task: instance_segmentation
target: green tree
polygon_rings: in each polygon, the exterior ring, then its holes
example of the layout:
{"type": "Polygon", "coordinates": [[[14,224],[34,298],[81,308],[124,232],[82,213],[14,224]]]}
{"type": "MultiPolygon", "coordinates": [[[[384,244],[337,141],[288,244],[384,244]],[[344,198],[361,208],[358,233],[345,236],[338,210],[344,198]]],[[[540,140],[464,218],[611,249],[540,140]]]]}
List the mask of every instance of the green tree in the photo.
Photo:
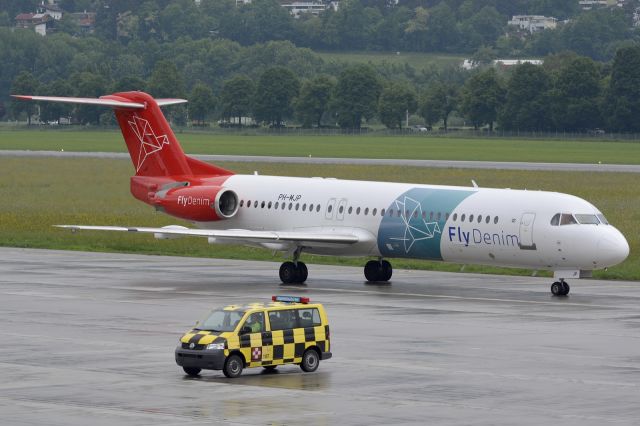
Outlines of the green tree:
{"type": "Polygon", "coordinates": [[[382,89],[382,85],[375,70],[369,65],[360,64],[347,67],[340,75],[334,91],[332,108],[336,111],[339,127],[353,129],[359,129],[361,126],[362,119],[370,119],[376,114],[378,101],[382,89]]]}
{"type": "MultiPolygon", "coordinates": [[[[32,95],[36,93],[39,87],[39,82],[34,76],[34,75],[27,71],[22,71],[15,78],[11,87],[11,94],[20,95],[32,95]]],[[[28,123],[30,126],[32,116],[36,113],[36,105],[32,102],[25,102],[25,101],[13,98],[10,105],[10,110],[14,118],[18,119],[21,113],[26,113],[28,123]]]]}
{"type": "Polygon", "coordinates": [[[138,77],[132,76],[128,76],[120,79],[116,82],[113,88],[114,92],[140,91],[144,90],[147,85],[146,81],[138,77]]]}
{"type": "Polygon", "coordinates": [[[605,102],[605,108],[608,125],[611,130],[622,132],[640,132],[640,47],[637,46],[619,49],[615,57],[613,64],[610,81],[607,90],[605,102]]]}
{"type": "MultiPolygon", "coordinates": [[[[51,121],[57,121],[62,117],[70,117],[73,107],[73,106],[69,104],[54,102],[46,102],[41,105],[40,115],[42,121],[46,122],[51,121]]],[[[40,92],[42,95],[55,96],[74,96],[74,88],[67,80],[59,79],[41,87],[40,92]]]]}
{"type": "Polygon", "coordinates": [[[282,126],[285,118],[290,117],[293,112],[293,104],[294,100],[298,95],[300,88],[300,81],[290,69],[278,66],[269,68],[262,73],[258,81],[255,98],[255,114],[257,119],[261,121],[265,121],[276,127],[282,126]]]}
{"type": "Polygon", "coordinates": [[[392,129],[397,128],[402,128],[402,123],[407,115],[416,111],[417,105],[415,90],[405,83],[390,83],[382,92],[379,101],[379,115],[380,119],[385,126],[392,129]]]}
{"type": "Polygon", "coordinates": [[[220,97],[220,102],[222,110],[222,117],[229,120],[233,117],[237,117],[239,126],[242,126],[242,117],[248,116],[251,112],[252,108],[252,104],[255,92],[255,84],[248,76],[238,75],[224,82],[220,97]]]}
{"type": "Polygon", "coordinates": [[[328,111],[329,103],[331,95],[336,83],[330,76],[321,75],[310,80],[306,80],[301,86],[300,93],[295,103],[296,114],[303,124],[303,127],[312,127],[313,123],[320,128],[323,115],[328,111]]]}
{"type": "Polygon", "coordinates": [[[444,130],[447,131],[448,127],[448,120],[450,113],[457,109],[459,94],[458,87],[452,83],[435,82],[427,90],[423,96],[420,104],[419,113],[424,118],[426,125],[431,126],[440,120],[443,121],[444,130]]]}
{"type": "Polygon", "coordinates": [[[205,119],[211,112],[215,105],[215,101],[213,93],[210,87],[201,82],[198,82],[191,91],[189,98],[188,110],[192,119],[196,119],[199,125],[204,125],[205,119]]]}
{"type": "Polygon", "coordinates": [[[595,62],[589,58],[579,57],[570,61],[568,65],[559,71],[552,93],[552,104],[553,119],[557,128],[569,131],[583,131],[591,128],[600,127],[601,117],[599,106],[601,97],[600,72],[595,62]]]}
{"type": "Polygon", "coordinates": [[[505,130],[536,131],[551,129],[551,120],[549,108],[550,94],[550,77],[542,67],[526,63],[515,67],[507,86],[505,103],[501,111],[498,115],[498,122],[501,128],[505,130]]]}
{"type": "Polygon", "coordinates": [[[488,123],[490,130],[493,130],[493,124],[497,118],[498,111],[504,101],[505,91],[497,74],[493,67],[476,74],[467,80],[462,88],[460,100],[460,110],[467,119],[471,121],[476,129],[488,123]]]}
{"type": "MultiPolygon", "coordinates": [[[[108,82],[101,75],[88,72],[83,72],[72,75],[71,83],[76,89],[76,96],[81,97],[97,98],[108,93],[108,82]]],[[[77,108],[77,113],[79,120],[83,123],[89,123],[93,122],[97,125],[100,124],[100,115],[104,113],[104,109],[98,106],[86,105],[79,105],[77,108]]]]}
{"type": "Polygon", "coordinates": [[[174,97],[179,98],[184,97],[184,84],[181,76],[176,66],[172,61],[166,60],[162,60],[157,63],[149,80],[148,85],[148,90],[150,94],[157,98],[170,98],[174,97]]]}

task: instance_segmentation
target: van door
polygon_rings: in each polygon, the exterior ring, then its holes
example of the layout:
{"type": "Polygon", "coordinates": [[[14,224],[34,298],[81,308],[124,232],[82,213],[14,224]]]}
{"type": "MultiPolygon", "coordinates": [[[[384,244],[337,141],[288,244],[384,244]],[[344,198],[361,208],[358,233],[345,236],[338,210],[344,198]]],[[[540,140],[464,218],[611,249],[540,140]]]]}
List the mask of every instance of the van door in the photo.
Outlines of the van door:
{"type": "Polygon", "coordinates": [[[262,311],[252,313],[248,316],[240,330],[240,341],[241,351],[250,367],[255,367],[271,363],[273,359],[273,345],[271,333],[266,327],[265,313],[262,311]]]}

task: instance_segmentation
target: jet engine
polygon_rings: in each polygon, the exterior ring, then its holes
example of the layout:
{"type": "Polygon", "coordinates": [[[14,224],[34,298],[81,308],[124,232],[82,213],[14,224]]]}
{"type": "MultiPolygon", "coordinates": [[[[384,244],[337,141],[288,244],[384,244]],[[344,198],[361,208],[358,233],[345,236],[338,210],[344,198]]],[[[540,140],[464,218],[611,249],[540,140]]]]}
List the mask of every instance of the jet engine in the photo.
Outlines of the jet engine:
{"type": "Polygon", "coordinates": [[[188,220],[203,222],[228,219],[234,216],[237,212],[239,206],[237,194],[233,191],[219,186],[185,186],[171,189],[164,194],[153,197],[152,201],[158,210],[173,216],[188,220]]]}

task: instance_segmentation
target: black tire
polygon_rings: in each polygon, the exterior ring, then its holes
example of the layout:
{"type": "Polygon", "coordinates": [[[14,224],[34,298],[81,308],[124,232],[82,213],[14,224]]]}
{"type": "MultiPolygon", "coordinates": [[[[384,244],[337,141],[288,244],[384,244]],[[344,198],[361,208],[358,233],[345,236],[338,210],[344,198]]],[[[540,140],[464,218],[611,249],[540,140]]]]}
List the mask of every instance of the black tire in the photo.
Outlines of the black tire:
{"type": "Polygon", "coordinates": [[[380,263],[372,260],[373,261],[369,261],[365,264],[364,271],[365,278],[370,282],[375,282],[380,281],[381,276],[381,272],[380,263]]]}
{"type": "Polygon", "coordinates": [[[198,376],[201,371],[201,368],[195,367],[185,367],[187,366],[183,367],[184,372],[188,375],[194,377],[198,376]]]}
{"type": "Polygon", "coordinates": [[[282,282],[286,284],[293,283],[297,278],[297,270],[293,262],[288,261],[283,263],[282,264],[279,271],[279,276],[282,282]]]}
{"type": "Polygon", "coordinates": [[[298,278],[297,282],[302,283],[303,283],[307,280],[308,276],[308,269],[305,263],[301,262],[297,262],[298,278]]]}
{"type": "Polygon", "coordinates": [[[303,354],[302,360],[300,366],[303,371],[308,372],[313,372],[318,369],[320,358],[318,352],[314,349],[309,348],[303,354]]]}
{"type": "Polygon", "coordinates": [[[568,295],[570,291],[570,287],[568,283],[564,282],[562,282],[562,288],[563,286],[562,295],[564,296],[568,295]]]}
{"type": "Polygon", "coordinates": [[[554,282],[551,286],[551,291],[554,296],[560,296],[564,295],[563,292],[563,283],[558,281],[556,282],[554,282]]]}
{"type": "Polygon", "coordinates": [[[226,358],[225,364],[223,370],[224,375],[229,378],[234,378],[238,377],[242,373],[243,367],[243,362],[240,356],[236,354],[233,354],[226,358]]]}
{"type": "Polygon", "coordinates": [[[384,260],[381,262],[383,271],[382,281],[388,281],[391,279],[393,270],[391,265],[388,261],[384,260]]]}

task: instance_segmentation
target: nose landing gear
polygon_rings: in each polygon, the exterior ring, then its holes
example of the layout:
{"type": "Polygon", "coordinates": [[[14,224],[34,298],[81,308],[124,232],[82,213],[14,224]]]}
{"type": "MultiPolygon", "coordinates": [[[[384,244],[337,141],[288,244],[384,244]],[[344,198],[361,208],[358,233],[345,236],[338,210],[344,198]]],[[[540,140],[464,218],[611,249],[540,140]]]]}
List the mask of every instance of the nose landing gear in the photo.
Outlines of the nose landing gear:
{"type": "Polygon", "coordinates": [[[570,288],[569,284],[564,281],[564,279],[560,279],[559,281],[554,282],[551,286],[551,291],[554,296],[566,296],[569,294],[570,288]]]}
{"type": "Polygon", "coordinates": [[[382,260],[376,261],[372,260],[367,262],[364,268],[364,274],[367,281],[372,282],[384,282],[389,281],[392,275],[392,267],[390,263],[386,260],[382,260]]]}

